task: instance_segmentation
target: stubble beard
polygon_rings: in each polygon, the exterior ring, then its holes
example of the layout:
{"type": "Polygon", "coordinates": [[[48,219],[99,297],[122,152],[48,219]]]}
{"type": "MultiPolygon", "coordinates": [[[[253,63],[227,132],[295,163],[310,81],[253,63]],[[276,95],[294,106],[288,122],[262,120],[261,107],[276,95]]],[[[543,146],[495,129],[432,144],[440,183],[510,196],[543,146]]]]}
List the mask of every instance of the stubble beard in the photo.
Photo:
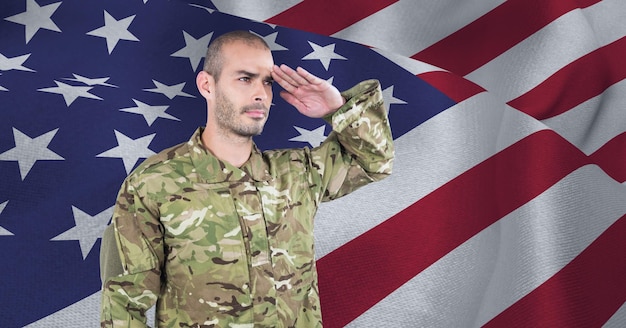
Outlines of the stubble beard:
{"type": "Polygon", "coordinates": [[[260,104],[256,104],[244,106],[237,110],[234,105],[223,93],[218,91],[216,94],[216,100],[215,115],[218,127],[222,130],[223,133],[231,133],[240,137],[250,138],[261,134],[265,123],[265,119],[258,119],[249,124],[244,123],[240,117],[248,110],[257,109],[263,109],[267,114],[268,112],[264,105],[260,104]]]}

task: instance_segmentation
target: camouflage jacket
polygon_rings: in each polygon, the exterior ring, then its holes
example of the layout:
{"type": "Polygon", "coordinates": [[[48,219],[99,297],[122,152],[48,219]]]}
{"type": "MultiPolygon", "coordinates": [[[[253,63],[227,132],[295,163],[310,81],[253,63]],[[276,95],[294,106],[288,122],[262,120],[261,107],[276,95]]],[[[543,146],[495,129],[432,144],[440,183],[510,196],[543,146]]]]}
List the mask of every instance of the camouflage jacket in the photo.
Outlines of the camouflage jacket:
{"type": "Polygon", "coordinates": [[[319,147],[260,152],[255,146],[248,161],[240,169],[217,159],[202,146],[200,128],[188,142],[165,150],[146,160],[127,177],[118,195],[110,232],[103,237],[101,260],[103,279],[101,317],[101,327],[146,327],[146,310],[156,304],[156,325],[163,327],[322,327],[314,252],[313,219],[319,203],[340,197],[370,182],[384,178],[391,173],[394,152],[391,133],[378,80],[368,80],[341,94],[349,101],[328,118],[334,130],[319,147]]]}

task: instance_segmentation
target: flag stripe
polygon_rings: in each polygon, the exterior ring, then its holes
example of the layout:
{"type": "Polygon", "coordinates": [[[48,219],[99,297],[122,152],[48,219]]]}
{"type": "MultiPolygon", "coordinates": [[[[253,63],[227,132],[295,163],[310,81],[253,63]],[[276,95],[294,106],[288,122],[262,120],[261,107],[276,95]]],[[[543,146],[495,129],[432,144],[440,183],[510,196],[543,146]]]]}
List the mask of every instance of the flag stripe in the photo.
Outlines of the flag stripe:
{"type": "Polygon", "coordinates": [[[622,80],[608,88],[605,92],[560,115],[541,121],[557,132],[585,153],[590,154],[596,151],[613,138],[626,131],[626,111],[622,110],[626,107],[626,98],[622,95],[626,95],[626,80],[622,80]]]}
{"type": "Polygon", "coordinates": [[[626,213],[626,203],[611,207],[626,196],[624,188],[594,165],[586,165],[561,180],[545,192],[498,222],[501,230],[502,244],[498,246],[498,260],[505,262],[495,265],[490,277],[489,288],[483,295],[485,300],[477,318],[477,325],[481,326],[518,301],[557,273],[579,254],[618,219],[626,213]]]}
{"type": "Polygon", "coordinates": [[[505,100],[509,101],[527,92],[538,85],[544,80],[569,63],[598,48],[593,32],[580,23],[586,19],[579,11],[571,11],[551,23],[492,60],[464,76],[505,100]],[[577,43],[571,44],[571,38],[577,38],[577,43]],[[531,70],[533,74],[522,74],[527,72],[531,70]],[[544,44],[550,44],[550,47],[543,47],[544,44]],[[540,47],[541,51],[535,51],[540,47]],[[521,80],[520,76],[525,76],[521,80]]]}
{"type": "Polygon", "coordinates": [[[451,34],[475,20],[504,2],[504,0],[471,0],[451,2],[446,1],[402,0],[358,22],[331,36],[390,51],[403,56],[408,57],[436,43],[441,39],[451,34]]]}
{"type": "MultiPolygon", "coordinates": [[[[251,0],[243,1],[221,0],[211,0],[210,3],[214,5],[216,9],[220,12],[257,21],[263,21],[280,13],[290,8],[303,0],[287,0],[275,1],[269,6],[265,0],[251,0]]],[[[204,2],[207,7],[211,7],[209,1],[203,0],[199,1],[204,2]]],[[[190,3],[190,5],[195,6],[199,5],[194,4],[190,3]]],[[[198,0],[193,2],[198,2],[198,0]]]]}
{"type": "Polygon", "coordinates": [[[591,158],[593,162],[598,164],[603,170],[618,182],[626,182],[626,131],[608,142],[596,152],[591,155],[591,158]]]}
{"type": "Polygon", "coordinates": [[[371,230],[363,234],[319,260],[320,290],[323,308],[333,308],[332,312],[325,314],[326,320],[336,327],[345,325],[447,253],[509,212],[528,201],[577,168],[587,163],[587,157],[552,131],[539,131],[488,159],[371,230]],[[350,268],[351,275],[337,276],[334,272],[341,272],[343,268],[350,268]],[[532,156],[538,152],[550,157],[550,161],[542,156],[532,156]],[[458,221],[463,221],[463,229],[457,229],[458,221]],[[465,190],[476,190],[469,194],[465,190]],[[526,178],[533,175],[532,181],[526,178]],[[447,235],[442,238],[442,231],[447,235]],[[371,273],[374,267],[376,274],[371,273]],[[495,202],[497,207],[491,206],[495,202]]]}
{"type": "Polygon", "coordinates": [[[596,50],[570,63],[523,95],[509,102],[510,105],[540,120],[546,119],[563,113],[587,100],[600,94],[610,86],[626,78],[626,66],[623,62],[626,51],[626,36],[617,41],[596,50]]]}
{"type": "Polygon", "coordinates": [[[505,100],[509,101],[518,97],[529,91],[558,71],[575,60],[607,44],[624,37],[626,33],[626,22],[612,25],[600,22],[595,18],[599,16],[612,21],[621,19],[626,21],[626,2],[615,0],[605,0],[595,5],[579,10],[571,11],[557,19],[545,27],[479,68],[464,76],[505,100]]]}
{"type": "Polygon", "coordinates": [[[266,20],[270,24],[280,25],[307,31],[324,35],[330,35],[345,28],[354,23],[398,1],[399,0],[385,0],[373,1],[365,3],[359,0],[345,0],[341,1],[327,0],[304,0],[298,4],[284,11],[277,15],[266,20]]]}
{"type": "Polygon", "coordinates": [[[625,326],[626,326],[626,303],[625,301],[622,305],[602,327],[605,328],[621,328],[625,326]]]}
{"type": "Polygon", "coordinates": [[[569,263],[626,212],[626,203],[612,209],[610,205],[626,196],[624,188],[614,181],[594,165],[587,165],[570,174],[530,201],[480,232],[444,256],[351,323],[349,327],[380,327],[381,323],[395,327],[410,321],[410,317],[419,318],[420,326],[431,327],[480,327],[557,273],[569,263]],[[411,307],[404,317],[399,316],[396,308],[402,303],[409,303],[411,307]],[[573,189],[573,185],[585,187],[573,189]],[[592,215],[595,220],[587,220],[592,215]]]}
{"type": "Polygon", "coordinates": [[[485,89],[472,82],[452,73],[443,71],[436,71],[432,72],[426,72],[417,76],[443,92],[453,100],[457,102],[461,102],[481,92],[485,91],[485,89]]]}
{"type": "Polygon", "coordinates": [[[596,0],[564,1],[521,0],[509,0],[470,24],[459,30],[428,48],[410,57],[447,69],[462,76],[467,74],[487,63],[564,14],[577,8],[586,7],[600,1],[596,0]],[[508,28],[492,28],[495,26],[505,26],[508,28]],[[476,38],[479,34],[481,38],[476,38]],[[476,44],[477,40],[481,44],[476,44]]]}
{"type": "Polygon", "coordinates": [[[543,326],[562,327],[598,327],[605,323],[620,307],[626,300],[626,260],[626,216],[623,216],[591,245],[559,273],[489,322],[485,327],[526,327],[535,326],[537,322],[541,322],[543,326]]]}

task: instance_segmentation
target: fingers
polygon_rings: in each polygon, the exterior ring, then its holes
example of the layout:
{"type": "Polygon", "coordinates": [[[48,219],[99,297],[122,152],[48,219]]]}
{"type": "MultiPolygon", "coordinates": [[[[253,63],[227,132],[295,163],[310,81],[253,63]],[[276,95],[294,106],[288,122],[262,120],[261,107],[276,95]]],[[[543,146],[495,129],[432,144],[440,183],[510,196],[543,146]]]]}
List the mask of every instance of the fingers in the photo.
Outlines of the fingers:
{"type": "Polygon", "coordinates": [[[310,73],[303,68],[299,66],[296,70],[299,75],[309,83],[312,84],[319,84],[324,82],[323,80],[310,73]]]}
{"type": "Polygon", "coordinates": [[[323,81],[315,76],[304,69],[299,67],[295,70],[284,64],[280,66],[274,65],[272,72],[274,80],[276,81],[286,90],[290,92],[302,86],[313,84],[313,85],[322,83],[323,81]]]}
{"type": "Polygon", "coordinates": [[[291,93],[295,91],[296,90],[298,86],[294,80],[281,68],[275,65],[274,66],[271,73],[272,73],[272,78],[278,83],[287,91],[291,93]]]}
{"type": "Polygon", "coordinates": [[[298,109],[300,112],[302,108],[306,108],[306,107],[299,99],[289,92],[281,91],[279,94],[285,101],[298,109]]]}

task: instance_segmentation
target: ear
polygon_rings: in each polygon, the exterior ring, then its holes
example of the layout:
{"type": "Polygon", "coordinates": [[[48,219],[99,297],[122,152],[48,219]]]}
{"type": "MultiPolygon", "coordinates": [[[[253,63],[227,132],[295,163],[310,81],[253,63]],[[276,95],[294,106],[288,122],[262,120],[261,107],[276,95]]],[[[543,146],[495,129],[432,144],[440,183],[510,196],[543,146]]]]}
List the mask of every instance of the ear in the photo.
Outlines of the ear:
{"type": "Polygon", "coordinates": [[[213,76],[205,71],[200,71],[197,75],[196,80],[196,84],[199,91],[202,96],[207,100],[212,97],[215,90],[215,82],[213,76]]]}

